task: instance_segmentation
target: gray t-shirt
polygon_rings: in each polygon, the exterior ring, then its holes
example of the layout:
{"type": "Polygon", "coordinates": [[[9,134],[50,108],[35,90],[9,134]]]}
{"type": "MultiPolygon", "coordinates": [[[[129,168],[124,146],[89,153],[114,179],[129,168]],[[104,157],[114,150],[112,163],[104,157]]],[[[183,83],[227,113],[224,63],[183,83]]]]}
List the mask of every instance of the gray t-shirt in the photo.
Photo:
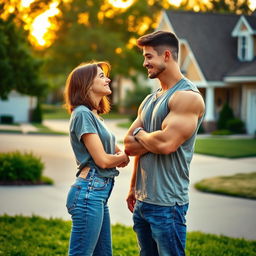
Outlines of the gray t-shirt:
{"type": "MultiPolygon", "coordinates": [[[[171,206],[176,204],[183,205],[188,203],[189,169],[193,154],[195,140],[198,128],[201,123],[202,119],[200,117],[197,128],[193,135],[178,148],[177,151],[167,155],[160,154],[156,154],[149,152],[140,157],[136,179],[136,199],[153,204],[165,206],[171,206]]],[[[190,90],[199,92],[195,85],[191,83],[188,79],[184,78],[158,98],[156,96],[157,91],[147,97],[142,107],[141,117],[145,131],[150,132],[161,130],[161,126],[163,121],[170,111],[171,111],[168,106],[168,101],[175,91],[190,90]]]]}
{"type": "Polygon", "coordinates": [[[99,120],[93,113],[90,109],[82,105],[75,108],[72,113],[70,119],[70,124],[69,129],[71,146],[75,155],[78,171],[76,175],[77,177],[81,170],[86,166],[97,169],[95,170],[100,176],[105,177],[113,177],[118,175],[119,171],[115,168],[111,168],[103,169],[97,166],[89,152],[85,146],[82,140],[82,135],[89,133],[97,134],[100,138],[103,145],[104,149],[107,154],[115,154],[115,146],[116,144],[114,135],[109,131],[105,125],[103,120],[99,120]]]}

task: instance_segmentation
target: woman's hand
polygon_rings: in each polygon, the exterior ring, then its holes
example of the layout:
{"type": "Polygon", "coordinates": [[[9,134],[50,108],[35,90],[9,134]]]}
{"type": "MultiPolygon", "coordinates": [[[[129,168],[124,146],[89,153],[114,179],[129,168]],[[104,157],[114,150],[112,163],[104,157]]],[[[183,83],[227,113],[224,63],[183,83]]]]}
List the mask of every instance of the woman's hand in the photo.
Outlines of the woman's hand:
{"type": "Polygon", "coordinates": [[[117,155],[123,155],[125,157],[125,161],[124,161],[116,167],[122,168],[128,165],[130,161],[129,156],[125,153],[121,151],[120,151],[115,154],[117,155]]]}

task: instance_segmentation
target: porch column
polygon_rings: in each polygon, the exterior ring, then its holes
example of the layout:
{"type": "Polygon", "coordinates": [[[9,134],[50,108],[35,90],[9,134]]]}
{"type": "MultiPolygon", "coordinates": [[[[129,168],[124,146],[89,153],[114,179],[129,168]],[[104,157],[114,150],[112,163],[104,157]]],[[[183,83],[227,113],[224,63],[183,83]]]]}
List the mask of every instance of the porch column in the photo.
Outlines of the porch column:
{"type": "Polygon", "coordinates": [[[216,123],[214,115],[214,87],[207,87],[206,90],[205,101],[206,107],[206,111],[204,120],[204,124],[203,126],[206,132],[211,132],[215,130],[216,128],[216,123]]]}
{"type": "Polygon", "coordinates": [[[207,121],[215,121],[214,114],[214,87],[207,87],[206,90],[206,97],[205,99],[206,103],[205,101],[206,107],[206,111],[204,120],[207,121]]]}

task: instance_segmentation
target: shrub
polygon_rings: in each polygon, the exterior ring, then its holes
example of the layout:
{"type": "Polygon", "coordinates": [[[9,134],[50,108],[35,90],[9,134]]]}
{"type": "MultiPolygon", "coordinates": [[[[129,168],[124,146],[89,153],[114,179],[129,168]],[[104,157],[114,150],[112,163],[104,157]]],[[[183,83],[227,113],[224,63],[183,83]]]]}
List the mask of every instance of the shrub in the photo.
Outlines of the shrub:
{"type": "Polygon", "coordinates": [[[9,115],[2,115],[0,118],[0,123],[5,124],[13,124],[14,120],[13,121],[13,116],[9,115]]]}
{"type": "Polygon", "coordinates": [[[35,182],[40,180],[44,166],[40,158],[35,156],[31,153],[21,153],[17,151],[16,152],[2,153],[0,155],[0,180],[3,181],[28,181],[35,182]]]}
{"type": "Polygon", "coordinates": [[[41,105],[38,99],[37,104],[36,108],[32,111],[31,121],[35,123],[42,123],[42,110],[41,105]]]}
{"type": "Polygon", "coordinates": [[[220,114],[217,125],[218,127],[218,129],[227,129],[227,124],[228,120],[234,119],[234,116],[233,111],[229,106],[227,103],[225,103],[220,113],[220,114]]]}
{"type": "Polygon", "coordinates": [[[198,131],[198,134],[204,134],[205,132],[203,125],[204,124],[200,124],[198,131]]]}
{"type": "Polygon", "coordinates": [[[227,121],[226,126],[228,130],[229,130],[233,133],[241,134],[245,133],[245,127],[244,122],[237,118],[233,118],[235,119],[231,119],[227,121]]]}
{"type": "Polygon", "coordinates": [[[216,130],[211,133],[213,135],[230,135],[233,133],[231,131],[226,129],[221,129],[223,130],[216,130]]]}

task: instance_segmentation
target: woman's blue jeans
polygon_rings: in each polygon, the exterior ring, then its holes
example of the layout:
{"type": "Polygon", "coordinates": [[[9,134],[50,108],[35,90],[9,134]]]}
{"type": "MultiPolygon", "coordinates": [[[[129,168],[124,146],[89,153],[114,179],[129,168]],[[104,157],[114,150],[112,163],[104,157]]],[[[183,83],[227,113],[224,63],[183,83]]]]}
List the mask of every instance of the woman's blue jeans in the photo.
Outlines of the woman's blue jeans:
{"type": "Polygon", "coordinates": [[[103,178],[97,175],[94,169],[91,169],[87,175],[86,179],[78,177],[75,182],[71,187],[68,194],[66,206],[72,218],[72,228],[69,249],[69,255],[72,256],[111,256],[112,252],[111,229],[109,211],[107,204],[108,199],[111,193],[114,183],[114,179],[110,178],[103,178]]]}
{"type": "Polygon", "coordinates": [[[137,234],[138,241],[140,249],[140,256],[185,256],[186,231],[186,220],[185,218],[188,207],[188,204],[179,206],[180,205],[168,206],[162,206],[151,204],[145,203],[137,200],[133,214],[134,230],[137,234]]]}

